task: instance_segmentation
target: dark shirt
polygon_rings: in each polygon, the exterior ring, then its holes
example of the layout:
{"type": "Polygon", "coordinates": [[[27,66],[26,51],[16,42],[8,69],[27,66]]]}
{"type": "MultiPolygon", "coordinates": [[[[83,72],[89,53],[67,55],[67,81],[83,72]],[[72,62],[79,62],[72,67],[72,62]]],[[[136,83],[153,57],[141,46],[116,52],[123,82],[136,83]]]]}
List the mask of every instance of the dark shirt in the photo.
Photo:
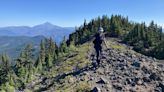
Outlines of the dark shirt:
{"type": "Polygon", "coordinates": [[[93,41],[94,45],[94,48],[97,49],[101,48],[102,40],[101,35],[100,37],[100,33],[96,33],[95,36],[95,40],[93,41]]]}

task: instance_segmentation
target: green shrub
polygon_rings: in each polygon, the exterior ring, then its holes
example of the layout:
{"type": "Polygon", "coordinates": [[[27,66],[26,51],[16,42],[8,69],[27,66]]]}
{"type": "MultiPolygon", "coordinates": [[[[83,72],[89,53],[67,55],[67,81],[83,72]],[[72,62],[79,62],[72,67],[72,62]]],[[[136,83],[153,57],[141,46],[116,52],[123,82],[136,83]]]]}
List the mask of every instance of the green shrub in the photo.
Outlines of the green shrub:
{"type": "Polygon", "coordinates": [[[24,92],[33,92],[31,90],[27,89],[25,89],[24,92]]]}
{"type": "Polygon", "coordinates": [[[79,82],[76,87],[76,91],[79,92],[89,92],[91,89],[91,85],[89,83],[85,82],[79,82]]]}
{"type": "Polygon", "coordinates": [[[1,91],[4,92],[2,91],[10,92],[15,92],[15,88],[13,86],[9,85],[8,81],[4,86],[3,89],[5,89],[1,91]]]}

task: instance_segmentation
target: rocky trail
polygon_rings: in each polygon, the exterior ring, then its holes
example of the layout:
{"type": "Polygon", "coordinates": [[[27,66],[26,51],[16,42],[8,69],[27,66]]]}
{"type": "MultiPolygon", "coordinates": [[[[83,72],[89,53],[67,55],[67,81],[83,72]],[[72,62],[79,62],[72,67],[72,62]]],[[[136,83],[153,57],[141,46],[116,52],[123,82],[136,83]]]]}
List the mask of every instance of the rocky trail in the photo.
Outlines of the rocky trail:
{"type": "Polygon", "coordinates": [[[122,44],[115,40],[108,40],[108,48],[103,49],[103,50],[99,66],[95,65],[96,60],[95,58],[95,54],[93,51],[89,56],[92,63],[92,64],[85,67],[77,71],[72,71],[68,73],[64,74],[61,74],[52,78],[43,78],[43,80],[35,83],[42,83],[42,89],[38,90],[39,91],[47,91],[52,92],[54,91],[54,87],[58,84],[60,84],[60,80],[64,79],[68,76],[71,76],[68,81],[69,81],[69,89],[74,89],[74,88],[80,81],[86,82],[91,85],[91,92],[164,92],[164,63],[161,63],[157,60],[153,58],[145,56],[134,51],[129,47],[123,44],[122,44]],[[43,83],[46,82],[47,84],[43,83]],[[117,46],[122,46],[120,47],[117,46]]]}
{"type": "Polygon", "coordinates": [[[140,54],[136,53],[130,53],[129,51],[125,52],[122,52],[118,50],[111,49],[107,49],[102,55],[101,64],[96,70],[92,70],[85,72],[81,73],[80,75],[76,76],[78,82],[82,80],[82,81],[86,81],[92,85],[95,85],[91,88],[94,89],[91,91],[96,92],[116,92],[120,91],[127,92],[164,92],[164,65],[160,63],[157,63],[153,58],[149,58],[140,54]]]}

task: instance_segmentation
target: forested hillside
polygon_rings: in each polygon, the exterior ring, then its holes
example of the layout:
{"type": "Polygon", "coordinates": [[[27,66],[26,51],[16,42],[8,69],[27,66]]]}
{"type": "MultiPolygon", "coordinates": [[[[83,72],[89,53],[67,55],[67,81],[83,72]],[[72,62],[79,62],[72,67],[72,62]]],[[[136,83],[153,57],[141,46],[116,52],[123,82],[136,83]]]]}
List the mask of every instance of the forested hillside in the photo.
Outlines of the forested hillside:
{"type": "Polygon", "coordinates": [[[85,20],[84,23],[81,27],[80,27],[76,29],[76,32],[72,33],[69,37],[68,44],[70,43],[74,43],[77,45],[85,42],[92,38],[94,34],[98,31],[98,29],[100,26],[104,28],[106,35],[107,36],[119,38],[125,43],[130,45],[133,46],[136,51],[144,54],[150,56],[155,57],[160,59],[164,59],[164,55],[161,55],[164,47],[161,47],[163,43],[164,37],[164,33],[162,33],[162,27],[154,23],[154,21],[153,21],[148,25],[147,26],[144,22],[142,23],[138,23],[131,21],[129,21],[128,17],[124,17],[120,15],[112,15],[110,19],[108,16],[97,17],[99,18],[97,18],[92,20],[88,23],[87,24],[85,20]]]}
{"type": "Polygon", "coordinates": [[[7,54],[13,59],[17,58],[19,55],[21,51],[26,45],[30,43],[33,44],[33,45],[35,49],[35,53],[37,54],[39,50],[39,45],[41,40],[45,39],[45,37],[43,36],[27,37],[29,36],[15,36],[17,37],[9,36],[0,36],[0,54],[6,53],[7,54]]]}
{"type": "Polygon", "coordinates": [[[16,59],[15,60],[16,64],[11,64],[12,62],[10,58],[7,54],[3,54],[1,57],[0,62],[1,63],[0,68],[0,90],[3,91],[10,92],[14,92],[14,90],[24,90],[25,85],[31,81],[36,78],[37,74],[36,76],[35,73],[40,74],[43,76],[46,75],[47,72],[51,70],[52,66],[54,66],[57,62],[56,63],[57,58],[62,56],[67,51],[66,48],[66,40],[64,39],[59,48],[56,44],[51,37],[48,39],[42,40],[40,44],[40,51],[37,56],[34,52],[35,52],[34,46],[30,44],[25,47],[20,54],[20,56],[16,59]],[[35,57],[38,56],[38,58],[36,61],[35,57]]]}

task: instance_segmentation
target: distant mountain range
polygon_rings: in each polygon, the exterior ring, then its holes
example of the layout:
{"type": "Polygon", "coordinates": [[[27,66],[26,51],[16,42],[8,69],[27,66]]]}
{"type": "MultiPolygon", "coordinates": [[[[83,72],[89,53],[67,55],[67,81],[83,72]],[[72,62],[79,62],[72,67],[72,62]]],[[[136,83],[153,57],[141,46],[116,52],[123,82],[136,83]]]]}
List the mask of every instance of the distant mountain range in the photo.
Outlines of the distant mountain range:
{"type": "Polygon", "coordinates": [[[52,24],[48,22],[46,22],[46,23],[38,25],[32,27],[24,26],[19,26],[1,27],[0,30],[0,54],[5,53],[9,54],[12,58],[14,58],[18,56],[20,52],[28,43],[32,43],[34,46],[36,50],[36,54],[37,53],[39,48],[38,47],[40,43],[40,41],[46,37],[52,37],[58,44],[63,40],[64,36],[68,37],[70,33],[71,33],[75,30],[74,29],[73,27],[60,27],[52,24]]]}
{"type": "Polygon", "coordinates": [[[45,23],[31,27],[25,26],[16,26],[4,27],[0,28],[0,36],[27,36],[32,37],[40,35],[47,37],[52,37],[58,44],[61,40],[62,42],[62,40],[64,36],[68,37],[70,33],[71,33],[75,30],[74,29],[73,27],[62,27],[54,25],[48,22],[45,23]]]}

